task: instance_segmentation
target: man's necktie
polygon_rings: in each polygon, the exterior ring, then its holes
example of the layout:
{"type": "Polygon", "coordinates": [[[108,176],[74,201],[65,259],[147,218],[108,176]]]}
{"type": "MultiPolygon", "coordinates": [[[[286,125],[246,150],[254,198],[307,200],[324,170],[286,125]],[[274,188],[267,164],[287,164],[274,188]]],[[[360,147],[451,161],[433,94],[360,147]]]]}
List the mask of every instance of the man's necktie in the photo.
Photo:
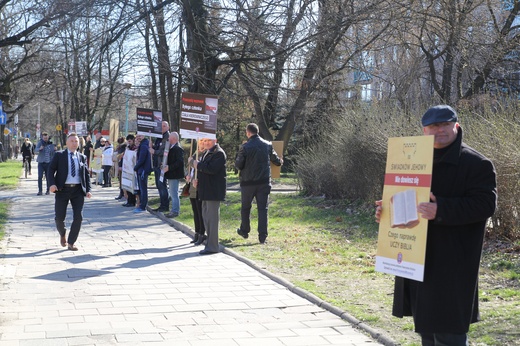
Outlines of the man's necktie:
{"type": "Polygon", "coordinates": [[[74,177],[76,176],[76,169],[74,159],[74,153],[71,152],[70,154],[71,166],[71,176],[74,177]]]}

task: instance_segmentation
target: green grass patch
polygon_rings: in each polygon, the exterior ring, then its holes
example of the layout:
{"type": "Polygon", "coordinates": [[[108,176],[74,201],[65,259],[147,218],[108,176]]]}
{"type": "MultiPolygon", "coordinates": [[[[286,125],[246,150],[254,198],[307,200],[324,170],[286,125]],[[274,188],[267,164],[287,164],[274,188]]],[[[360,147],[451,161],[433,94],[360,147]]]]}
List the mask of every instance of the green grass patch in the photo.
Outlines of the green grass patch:
{"type": "MultiPolygon", "coordinates": [[[[276,184],[294,185],[298,185],[298,179],[295,173],[281,173],[279,178],[273,179],[273,183],[276,184]]],[[[227,176],[227,180],[228,184],[238,184],[239,182],[239,175],[231,172],[228,172],[227,176]]]]}
{"type": "Polygon", "coordinates": [[[14,160],[9,160],[6,162],[0,162],[0,189],[13,189],[17,187],[22,170],[22,166],[20,161],[14,160]]]}
{"type": "Polygon", "coordinates": [[[7,202],[0,202],[0,240],[3,239],[5,232],[5,225],[7,220],[8,214],[8,206],[7,202]]]}
{"type": "MultiPolygon", "coordinates": [[[[222,203],[219,238],[223,245],[254,261],[264,268],[284,278],[330,303],[343,309],[358,319],[383,332],[404,346],[420,345],[420,340],[414,331],[411,318],[398,319],[391,316],[393,293],[393,276],[375,272],[374,268],[378,227],[373,218],[373,209],[366,210],[343,201],[333,201],[320,198],[306,198],[297,194],[271,194],[269,208],[269,236],[266,245],[259,244],[256,231],[257,213],[254,205],[251,214],[252,231],[248,239],[243,239],[235,233],[240,224],[240,192],[227,192],[226,201],[222,203]]],[[[518,257],[492,251],[484,253],[481,280],[481,304],[480,309],[483,321],[472,326],[469,336],[472,345],[520,345],[516,327],[520,324],[519,306],[520,298],[518,294],[519,280],[510,278],[518,269],[518,257]]],[[[177,220],[193,228],[193,219],[189,199],[181,197],[181,213],[177,220]]],[[[158,197],[150,200],[151,206],[158,206],[158,197]]]]}

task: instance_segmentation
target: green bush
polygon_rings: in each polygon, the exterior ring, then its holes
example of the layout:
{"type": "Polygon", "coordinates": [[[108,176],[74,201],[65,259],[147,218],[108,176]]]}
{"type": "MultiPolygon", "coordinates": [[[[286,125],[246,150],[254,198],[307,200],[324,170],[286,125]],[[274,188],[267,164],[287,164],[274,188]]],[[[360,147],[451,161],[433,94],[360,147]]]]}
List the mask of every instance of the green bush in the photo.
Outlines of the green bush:
{"type": "Polygon", "coordinates": [[[362,201],[372,204],[375,199],[381,197],[385,168],[387,141],[388,137],[420,135],[417,119],[412,120],[402,115],[399,111],[378,105],[345,110],[342,116],[335,119],[331,122],[330,131],[324,133],[323,138],[310,147],[301,150],[297,157],[295,169],[301,181],[303,190],[309,195],[324,195],[328,198],[344,198],[354,201],[362,201]]]}
{"type": "Polygon", "coordinates": [[[520,211],[517,203],[520,190],[520,146],[518,142],[518,133],[520,133],[520,120],[517,102],[511,102],[506,106],[496,109],[484,109],[478,113],[465,110],[460,110],[460,123],[464,130],[465,142],[492,160],[495,166],[497,174],[498,206],[495,214],[491,219],[490,235],[495,237],[504,238],[512,241],[520,239],[520,211]]]}
{"type": "MultiPolygon", "coordinates": [[[[295,168],[304,192],[310,195],[323,195],[328,198],[340,198],[370,204],[381,197],[386,159],[387,139],[393,137],[421,135],[420,118],[424,110],[418,111],[416,115],[407,114],[395,107],[378,104],[372,104],[365,107],[344,110],[343,115],[332,120],[330,129],[314,144],[299,151],[295,168]]],[[[519,210],[516,202],[520,193],[520,152],[518,142],[518,134],[520,130],[518,112],[516,102],[509,105],[500,107],[481,107],[477,111],[464,108],[458,110],[460,123],[464,131],[464,141],[468,144],[488,157],[493,161],[497,172],[497,180],[499,197],[497,211],[490,221],[491,234],[512,241],[520,238],[519,210]]]]}

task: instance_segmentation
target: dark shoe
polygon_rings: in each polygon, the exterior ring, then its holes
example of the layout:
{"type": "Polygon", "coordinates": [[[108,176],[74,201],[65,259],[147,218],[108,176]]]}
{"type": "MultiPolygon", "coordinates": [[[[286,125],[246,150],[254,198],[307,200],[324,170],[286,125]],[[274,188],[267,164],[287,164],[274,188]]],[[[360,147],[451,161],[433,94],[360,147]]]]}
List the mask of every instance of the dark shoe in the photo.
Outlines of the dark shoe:
{"type": "Polygon", "coordinates": [[[160,207],[153,209],[153,211],[158,212],[165,212],[169,210],[168,208],[160,207]]]}
{"type": "Polygon", "coordinates": [[[239,227],[237,230],[237,234],[244,238],[245,239],[249,238],[248,237],[248,233],[241,231],[241,230],[239,227]]]}
{"type": "Polygon", "coordinates": [[[129,203],[125,203],[121,205],[124,207],[135,207],[135,204],[129,203]]]}
{"type": "Polygon", "coordinates": [[[199,255],[206,255],[215,254],[218,252],[214,252],[210,251],[203,249],[205,250],[201,250],[199,253],[199,255]]]}
{"type": "Polygon", "coordinates": [[[207,238],[207,236],[203,235],[201,237],[200,235],[197,241],[197,242],[194,243],[195,246],[198,246],[202,244],[207,238]]]}
{"type": "Polygon", "coordinates": [[[42,192],[38,192],[37,195],[40,196],[42,195],[42,192]]]}
{"type": "Polygon", "coordinates": [[[66,238],[65,236],[60,236],[60,243],[62,247],[65,247],[67,245],[66,238]]]}
{"type": "Polygon", "coordinates": [[[259,237],[259,240],[260,244],[265,244],[266,242],[266,237],[259,237]]]}
{"type": "Polygon", "coordinates": [[[170,218],[174,218],[178,216],[179,216],[179,214],[170,212],[171,213],[164,214],[165,217],[170,218]]]}
{"type": "Polygon", "coordinates": [[[119,196],[115,198],[115,200],[119,200],[123,198],[123,196],[119,196]]]}
{"type": "Polygon", "coordinates": [[[73,245],[69,244],[68,245],[68,249],[72,251],[78,251],[78,248],[72,244],[73,245]]]}
{"type": "Polygon", "coordinates": [[[102,188],[106,188],[110,186],[107,185],[103,185],[102,188]]]}
{"type": "Polygon", "coordinates": [[[46,191],[45,195],[49,195],[51,193],[48,191],[46,191]]]}
{"type": "Polygon", "coordinates": [[[194,239],[191,241],[189,242],[192,243],[192,244],[197,242],[199,237],[199,234],[197,233],[195,233],[194,239]]]}

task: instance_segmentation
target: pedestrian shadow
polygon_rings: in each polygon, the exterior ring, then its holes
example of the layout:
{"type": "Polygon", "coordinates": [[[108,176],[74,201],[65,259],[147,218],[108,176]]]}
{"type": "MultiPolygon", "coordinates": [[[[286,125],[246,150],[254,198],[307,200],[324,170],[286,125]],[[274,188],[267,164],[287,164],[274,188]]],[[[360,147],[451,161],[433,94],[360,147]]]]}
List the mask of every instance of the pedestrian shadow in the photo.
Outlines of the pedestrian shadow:
{"type": "Polygon", "coordinates": [[[257,240],[256,242],[251,242],[240,244],[235,243],[231,240],[222,240],[221,239],[220,244],[227,248],[238,248],[242,247],[259,246],[265,246],[264,244],[260,244],[257,240]]]}
{"type": "Polygon", "coordinates": [[[65,270],[51,273],[35,277],[32,278],[37,279],[53,281],[73,282],[88,278],[96,277],[112,273],[110,271],[102,270],[95,270],[79,268],[71,268],[65,270]]]}
{"type": "Polygon", "coordinates": [[[180,245],[167,247],[165,248],[152,248],[134,249],[124,250],[118,253],[111,255],[112,256],[134,255],[149,254],[166,253],[176,249],[180,249],[192,246],[192,244],[182,244],[180,245]]]}
{"type": "Polygon", "coordinates": [[[91,261],[99,260],[100,259],[105,259],[109,257],[105,256],[101,256],[91,255],[85,254],[87,255],[82,255],[69,257],[65,258],[60,258],[60,260],[73,264],[79,264],[91,261]]]}
{"type": "Polygon", "coordinates": [[[0,258],[22,258],[39,257],[55,255],[64,251],[66,251],[61,249],[59,250],[43,249],[45,250],[42,250],[20,254],[0,254],[0,258]]]}
{"type": "MultiPolygon", "coordinates": [[[[186,260],[193,257],[197,257],[199,253],[189,253],[175,254],[171,256],[132,260],[125,263],[96,270],[79,268],[72,268],[39,276],[32,278],[36,279],[67,282],[73,282],[88,278],[97,277],[113,273],[119,269],[136,269],[148,267],[154,265],[178,261],[186,260]]],[[[190,246],[190,244],[182,245],[159,249],[153,248],[147,249],[123,251],[110,256],[137,255],[149,253],[163,253],[184,247],[190,246]]],[[[68,258],[62,258],[61,260],[76,264],[95,260],[109,258],[105,256],[79,255],[68,258]]]]}
{"type": "Polygon", "coordinates": [[[189,253],[175,254],[175,255],[164,257],[156,257],[145,259],[141,259],[133,260],[114,266],[103,268],[101,269],[104,270],[111,271],[124,268],[127,269],[138,269],[160,264],[190,259],[190,258],[199,256],[199,254],[191,252],[189,253]]]}

